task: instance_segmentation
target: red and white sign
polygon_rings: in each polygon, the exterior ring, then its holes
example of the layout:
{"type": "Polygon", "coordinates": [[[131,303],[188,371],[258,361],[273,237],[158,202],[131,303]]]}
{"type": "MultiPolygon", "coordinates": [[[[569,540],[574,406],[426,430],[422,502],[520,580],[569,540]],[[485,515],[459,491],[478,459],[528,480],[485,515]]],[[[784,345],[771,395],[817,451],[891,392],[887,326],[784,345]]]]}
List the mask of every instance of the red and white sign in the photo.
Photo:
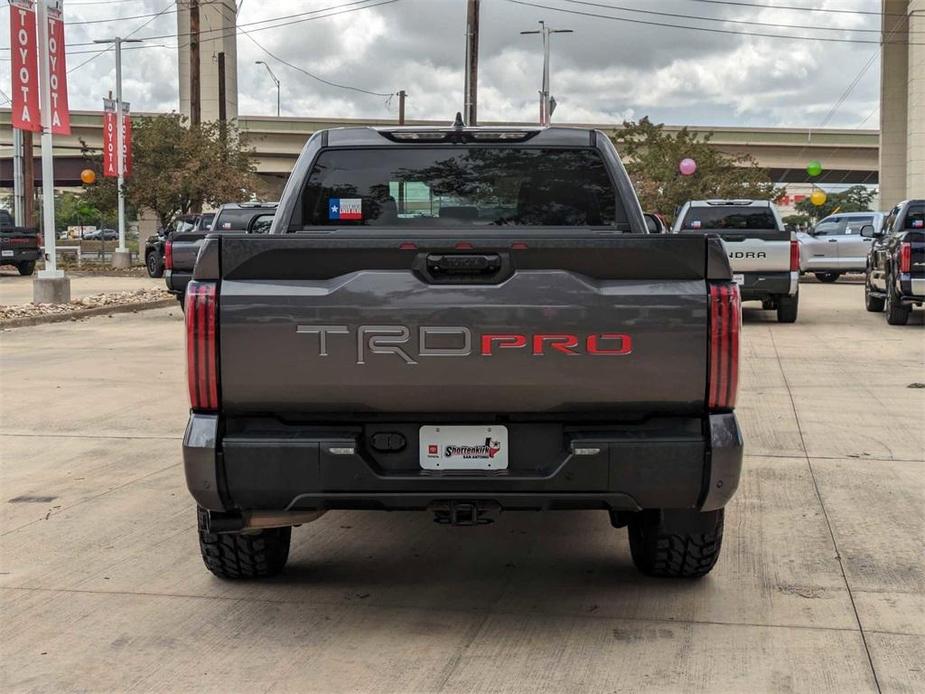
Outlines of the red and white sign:
{"type": "MultiPolygon", "coordinates": [[[[118,177],[118,136],[116,128],[117,120],[117,105],[115,100],[109,99],[103,99],[104,105],[103,134],[103,174],[107,177],[118,177]]],[[[123,112],[122,127],[124,160],[123,158],[124,174],[127,177],[131,175],[132,161],[132,126],[128,103],[123,102],[123,112]]]]}
{"type": "Polygon", "coordinates": [[[13,127],[40,133],[42,129],[39,102],[39,79],[37,53],[36,15],[32,0],[12,0],[10,17],[12,64],[12,123],[13,127]]]}
{"type": "Polygon", "coordinates": [[[52,134],[71,134],[67,88],[67,78],[63,16],[59,6],[50,6],[47,11],[48,15],[48,50],[51,116],[50,121],[52,134]]]}
{"type": "Polygon", "coordinates": [[[116,124],[117,122],[115,101],[110,99],[104,99],[103,140],[103,174],[107,177],[118,177],[117,138],[116,124]]]}
{"type": "Polygon", "coordinates": [[[131,117],[129,111],[129,104],[123,101],[123,151],[124,155],[123,164],[125,177],[131,176],[132,164],[132,126],[131,117]]]}

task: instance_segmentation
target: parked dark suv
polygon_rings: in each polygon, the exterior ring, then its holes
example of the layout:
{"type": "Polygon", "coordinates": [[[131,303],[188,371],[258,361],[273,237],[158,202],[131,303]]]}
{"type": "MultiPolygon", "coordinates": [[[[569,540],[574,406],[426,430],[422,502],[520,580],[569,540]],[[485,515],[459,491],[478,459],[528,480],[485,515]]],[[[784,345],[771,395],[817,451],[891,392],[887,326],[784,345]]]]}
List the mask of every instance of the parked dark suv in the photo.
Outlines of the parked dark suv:
{"type": "Polygon", "coordinates": [[[893,208],[879,230],[869,225],[862,230],[862,235],[874,237],[867,259],[865,290],[865,304],[868,311],[875,312],[886,310],[888,323],[892,325],[905,325],[914,306],[922,307],[925,302],[925,199],[903,201],[893,208]]]}

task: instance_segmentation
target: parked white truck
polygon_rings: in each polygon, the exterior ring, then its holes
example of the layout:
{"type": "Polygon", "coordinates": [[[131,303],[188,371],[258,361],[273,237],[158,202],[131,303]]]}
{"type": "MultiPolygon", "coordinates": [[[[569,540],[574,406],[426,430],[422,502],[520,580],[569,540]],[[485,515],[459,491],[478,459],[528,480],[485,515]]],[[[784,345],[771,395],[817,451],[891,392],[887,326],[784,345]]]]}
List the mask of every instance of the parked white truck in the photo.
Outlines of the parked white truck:
{"type": "Polygon", "coordinates": [[[733,278],[740,288],[742,301],[761,301],[763,308],[777,311],[778,322],[793,323],[797,319],[799,294],[800,249],[796,239],[786,230],[776,207],[768,200],[716,200],[690,200],[682,206],[672,229],[673,233],[687,234],[691,233],[714,234],[722,238],[733,272],[733,278]]]}

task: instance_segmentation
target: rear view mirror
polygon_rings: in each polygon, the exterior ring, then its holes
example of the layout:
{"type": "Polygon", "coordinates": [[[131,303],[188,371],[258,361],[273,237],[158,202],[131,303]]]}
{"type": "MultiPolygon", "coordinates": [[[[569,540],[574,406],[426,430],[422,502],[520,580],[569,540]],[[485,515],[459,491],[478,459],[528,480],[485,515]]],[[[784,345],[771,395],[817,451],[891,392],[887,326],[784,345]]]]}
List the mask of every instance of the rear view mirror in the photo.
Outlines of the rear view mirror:
{"type": "Polygon", "coordinates": [[[665,233],[665,229],[663,224],[657,215],[649,213],[644,213],[648,233],[658,234],[659,233],[665,233]]]}
{"type": "Polygon", "coordinates": [[[269,232],[275,215],[272,213],[268,214],[261,214],[256,216],[251,219],[247,227],[246,232],[250,234],[252,233],[259,234],[265,234],[269,232]]]}
{"type": "Polygon", "coordinates": [[[865,238],[873,238],[876,234],[873,225],[867,224],[861,227],[860,231],[860,235],[865,238]]]}

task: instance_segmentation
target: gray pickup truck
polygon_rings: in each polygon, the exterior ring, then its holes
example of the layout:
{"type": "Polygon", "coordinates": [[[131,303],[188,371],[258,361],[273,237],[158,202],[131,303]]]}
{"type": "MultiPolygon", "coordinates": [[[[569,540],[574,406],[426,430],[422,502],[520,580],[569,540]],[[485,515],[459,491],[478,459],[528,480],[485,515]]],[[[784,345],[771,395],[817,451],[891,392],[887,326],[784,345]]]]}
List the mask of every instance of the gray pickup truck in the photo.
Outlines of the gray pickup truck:
{"type": "Polygon", "coordinates": [[[661,577],[701,577],[711,570],[720,552],[724,507],[737,488],[742,461],[743,439],[735,415],[741,313],[738,292],[720,239],[710,235],[648,235],[641,208],[617,153],[607,135],[588,129],[459,128],[350,128],[316,132],[295,165],[268,234],[213,234],[206,237],[187,291],[186,318],[190,416],[182,447],[187,486],[198,504],[200,547],[207,568],[222,578],[253,578],[279,573],[287,559],[292,527],[339,509],[427,510],[442,524],[487,524],[501,511],[561,509],[608,510],[613,527],[628,526],[632,559],[641,571],[661,577]]]}

